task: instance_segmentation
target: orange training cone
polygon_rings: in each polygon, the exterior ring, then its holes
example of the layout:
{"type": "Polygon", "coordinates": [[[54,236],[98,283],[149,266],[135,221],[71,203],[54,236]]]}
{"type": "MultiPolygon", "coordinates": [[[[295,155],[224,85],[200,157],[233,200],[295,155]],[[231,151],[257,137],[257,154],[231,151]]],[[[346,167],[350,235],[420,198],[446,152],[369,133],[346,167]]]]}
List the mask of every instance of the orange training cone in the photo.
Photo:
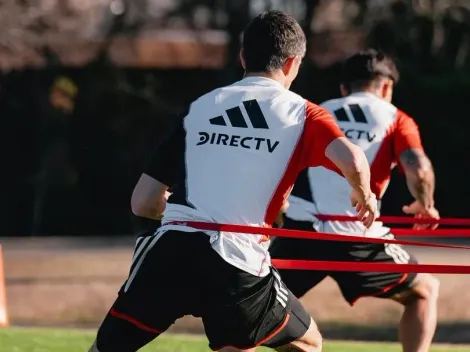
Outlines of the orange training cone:
{"type": "Polygon", "coordinates": [[[7,326],[9,322],[8,323],[8,318],[6,300],[6,294],[5,279],[4,272],[2,248],[0,244],[0,326],[7,326]]]}

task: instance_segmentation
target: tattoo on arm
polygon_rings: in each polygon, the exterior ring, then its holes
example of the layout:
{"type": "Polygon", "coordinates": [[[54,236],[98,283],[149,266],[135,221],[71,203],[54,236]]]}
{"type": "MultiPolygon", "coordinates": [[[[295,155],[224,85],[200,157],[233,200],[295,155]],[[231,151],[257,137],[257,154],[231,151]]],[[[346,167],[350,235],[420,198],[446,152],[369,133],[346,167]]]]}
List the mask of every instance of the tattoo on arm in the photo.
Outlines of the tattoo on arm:
{"type": "Polygon", "coordinates": [[[408,149],[401,154],[400,159],[401,164],[405,172],[408,187],[410,192],[416,200],[420,202],[426,208],[434,206],[435,177],[432,165],[429,159],[423,151],[419,149],[408,149]]]}

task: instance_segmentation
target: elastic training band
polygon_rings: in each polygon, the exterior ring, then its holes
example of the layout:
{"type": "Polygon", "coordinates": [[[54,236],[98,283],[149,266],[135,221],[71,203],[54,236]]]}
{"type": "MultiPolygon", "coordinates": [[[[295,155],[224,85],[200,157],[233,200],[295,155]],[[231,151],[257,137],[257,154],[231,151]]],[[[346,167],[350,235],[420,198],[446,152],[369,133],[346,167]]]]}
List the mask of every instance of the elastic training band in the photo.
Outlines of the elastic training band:
{"type": "MultiPolygon", "coordinates": [[[[414,264],[384,263],[362,262],[315,261],[307,260],[298,260],[272,259],[272,265],[279,269],[298,270],[309,270],[332,271],[367,272],[420,273],[461,274],[470,274],[470,265],[414,264]]],[[[461,246],[389,239],[330,234],[307,231],[248,226],[244,225],[222,224],[202,222],[193,222],[174,221],[165,224],[172,225],[179,225],[192,227],[196,229],[210,231],[222,231],[257,235],[273,236],[291,238],[325,240],[345,242],[380,243],[384,244],[389,243],[425,247],[461,249],[470,249],[468,246],[461,246]]],[[[403,236],[409,234],[412,229],[394,229],[393,231],[403,236]]],[[[437,230],[413,230],[425,233],[431,233],[437,230]]],[[[447,229],[456,233],[460,233],[452,229],[447,229]]],[[[440,230],[441,234],[447,233],[440,230]]]]}
{"type": "Polygon", "coordinates": [[[417,229],[397,228],[393,228],[389,231],[396,236],[425,237],[470,237],[470,229],[437,229],[433,230],[425,229],[417,229]]]}
{"type": "Polygon", "coordinates": [[[175,221],[166,224],[187,226],[201,230],[233,232],[238,233],[252,234],[290,238],[325,240],[344,242],[377,243],[382,244],[389,243],[412,246],[457,249],[470,249],[470,246],[464,246],[444,244],[419,242],[415,241],[388,239],[346,235],[341,235],[307,231],[261,227],[248,226],[244,225],[224,224],[201,222],[196,222],[192,221],[184,222],[175,221]]]}
{"type": "Polygon", "coordinates": [[[430,264],[406,264],[384,263],[358,262],[319,261],[301,260],[272,259],[272,265],[279,269],[306,270],[335,271],[362,272],[378,272],[423,273],[458,274],[470,274],[470,265],[452,265],[430,264]]]}
{"type": "MultiPolygon", "coordinates": [[[[385,223],[394,224],[439,224],[443,225],[466,226],[470,226],[470,219],[466,218],[443,218],[439,219],[423,218],[418,218],[406,216],[380,216],[377,220],[385,223]]],[[[345,215],[335,215],[315,214],[311,214],[321,221],[334,221],[355,222],[359,221],[357,217],[345,215]]]]}

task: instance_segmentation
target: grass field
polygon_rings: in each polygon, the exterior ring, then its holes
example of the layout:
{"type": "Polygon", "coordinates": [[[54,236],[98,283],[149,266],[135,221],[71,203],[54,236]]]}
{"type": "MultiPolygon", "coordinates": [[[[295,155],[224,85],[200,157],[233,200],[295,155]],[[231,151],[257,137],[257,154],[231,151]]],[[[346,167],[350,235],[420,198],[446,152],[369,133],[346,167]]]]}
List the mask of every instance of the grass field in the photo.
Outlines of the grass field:
{"type": "MultiPolygon", "coordinates": [[[[0,329],[0,350],[3,352],[86,352],[92,342],[94,335],[94,331],[72,330],[36,329],[16,328],[7,328],[5,329],[0,329]]],[[[146,352],[196,352],[209,351],[206,339],[202,337],[183,335],[165,335],[142,350],[146,352]]],[[[376,344],[353,342],[349,343],[345,342],[341,342],[325,341],[324,348],[324,352],[400,352],[399,346],[395,344],[376,344]]],[[[470,347],[463,347],[437,346],[430,351],[435,352],[470,352],[470,347]]],[[[268,349],[260,348],[259,351],[269,351],[268,349]]]]}

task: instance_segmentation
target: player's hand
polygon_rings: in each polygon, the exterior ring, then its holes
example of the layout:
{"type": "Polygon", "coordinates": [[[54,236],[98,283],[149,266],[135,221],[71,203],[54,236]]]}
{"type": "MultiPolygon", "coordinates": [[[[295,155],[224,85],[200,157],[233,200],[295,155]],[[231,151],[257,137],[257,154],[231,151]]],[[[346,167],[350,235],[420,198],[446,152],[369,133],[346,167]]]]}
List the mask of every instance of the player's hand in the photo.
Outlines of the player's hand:
{"type": "MultiPolygon", "coordinates": [[[[406,214],[413,215],[417,218],[423,218],[440,219],[439,213],[437,209],[433,207],[425,208],[419,201],[415,201],[409,205],[403,206],[402,211],[406,214]]],[[[429,229],[433,230],[437,228],[439,224],[414,224],[413,229],[429,229]]]]}
{"type": "Polygon", "coordinates": [[[375,194],[371,192],[370,194],[365,196],[360,192],[354,189],[351,194],[351,205],[354,206],[358,214],[358,218],[363,224],[366,228],[370,228],[371,226],[378,216],[378,209],[377,202],[375,194]]]}

